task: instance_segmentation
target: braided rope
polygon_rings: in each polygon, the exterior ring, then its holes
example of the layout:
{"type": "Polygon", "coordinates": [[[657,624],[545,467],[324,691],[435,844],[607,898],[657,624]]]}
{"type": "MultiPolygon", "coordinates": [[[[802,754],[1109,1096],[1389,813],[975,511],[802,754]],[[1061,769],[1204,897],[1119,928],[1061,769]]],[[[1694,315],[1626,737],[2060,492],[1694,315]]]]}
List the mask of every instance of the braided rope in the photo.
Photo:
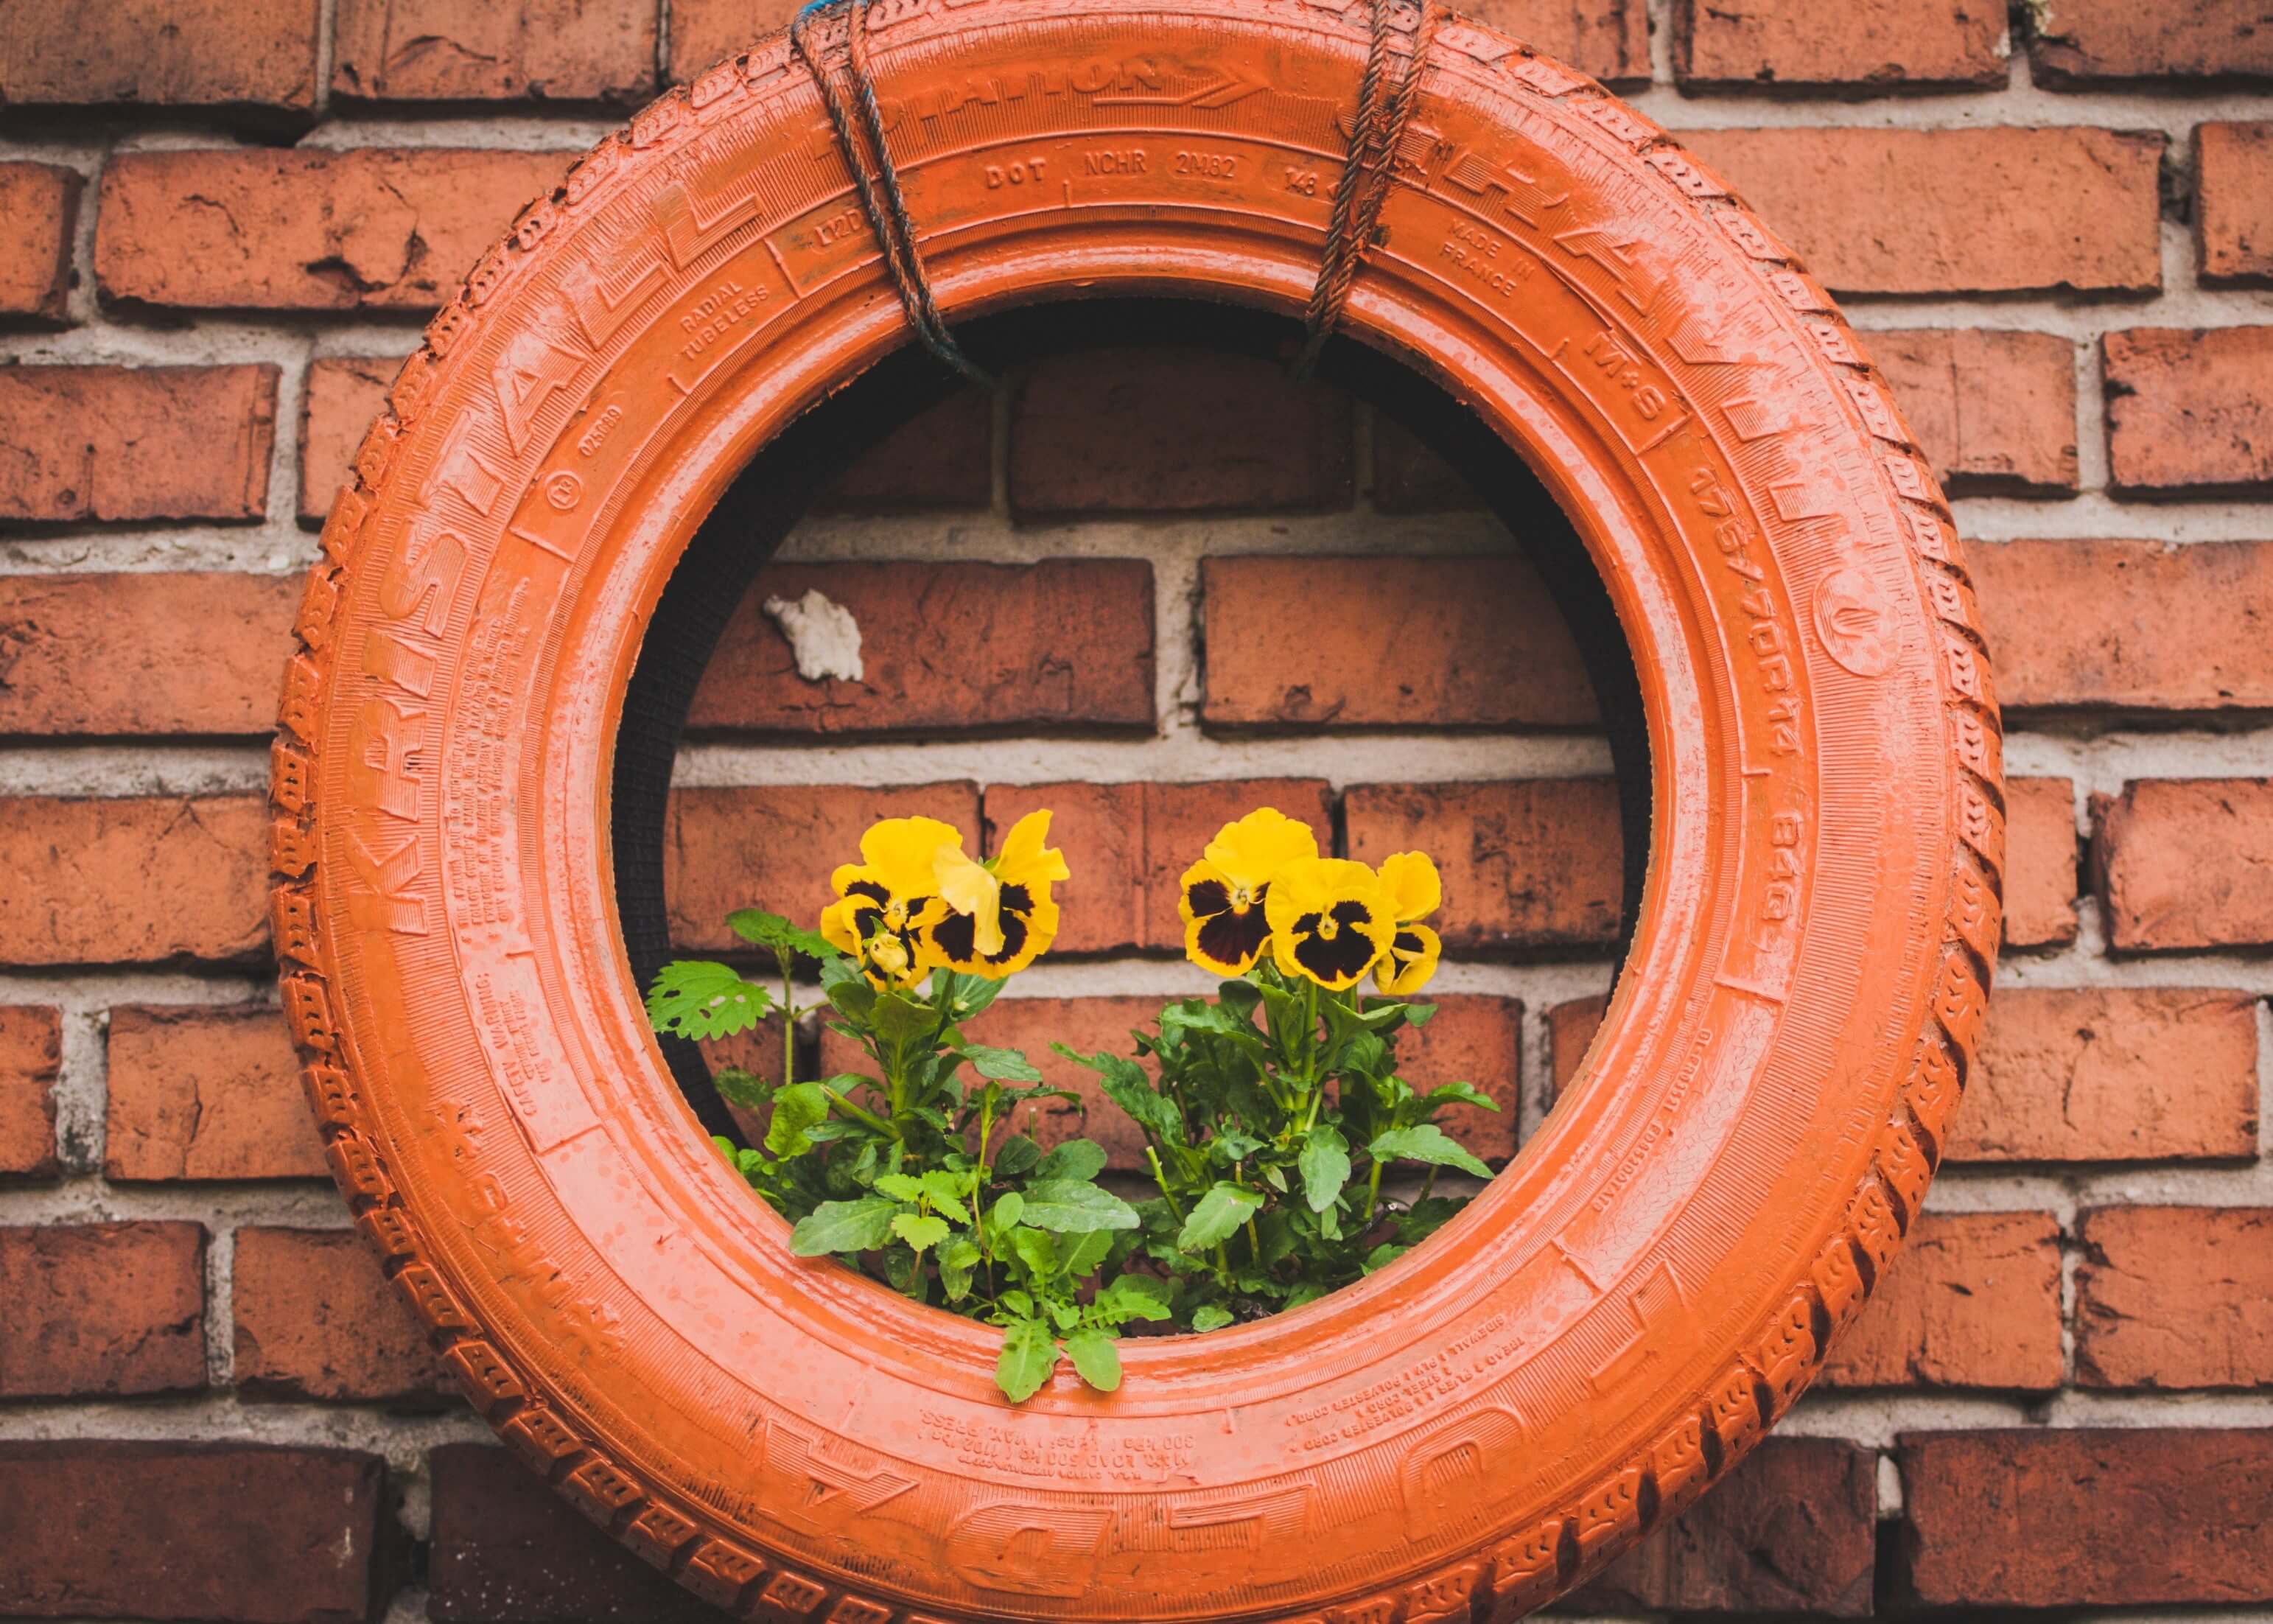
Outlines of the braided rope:
{"type": "Polygon", "coordinates": [[[1309,376],[1325,342],[1338,328],[1357,272],[1366,254],[1377,242],[1379,215],[1393,181],[1396,156],[1416,102],[1438,15],[1433,0],[1421,0],[1410,51],[1395,86],[1384,91],[1392,50],[1392,17],[1397,0],[1374,0],[1369,48],[1353,123],[1348,158],[1337,184],[1319,274],[1306,312],[1307,341],[1293,368],[1298,380],[1309,376]]]}
{"type": "Polygon", "coordinates": [[[791,46],[810,70],[827,108],[841,150],[856,183],[865,213],[881,247],[884,261],[911,327],[926,347],[949,368],[981,387],[994,388],[995,380],[969,360],[952,336],[937,306],[887,141],[881,110],[868,68],[866,18],[868,0],[812,0],[791,20],[791,46]],[[847,26],[848,72],[868,147],[865,154],[843,88],[827,67],[809,34],[813,21],[843,5],[847,26]]]}

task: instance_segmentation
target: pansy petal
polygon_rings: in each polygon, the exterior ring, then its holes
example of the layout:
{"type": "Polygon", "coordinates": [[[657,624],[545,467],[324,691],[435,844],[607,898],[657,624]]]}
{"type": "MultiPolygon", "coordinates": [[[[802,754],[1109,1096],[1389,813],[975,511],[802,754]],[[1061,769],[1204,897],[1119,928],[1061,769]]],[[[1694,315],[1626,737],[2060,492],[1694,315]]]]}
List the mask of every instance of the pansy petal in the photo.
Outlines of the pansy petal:
{"type": "Polygon", "coordinates": [[[1443,947],[1437,932],[1424,925],[1407,921],[1397,926],[1389,947],[1377,962],[1375,972],[1377,988],[1385,995],[1400,998],[1420,991],[1435,974],[1443,947]]]}
{"type": "Polygon", "coordinates": [[[1020,817],[1005,837],[991,867],[1002,880],[1037,883],[1069,880],[1071,874],[1061,850],[1046,846],[1052,812],[1044,808],[1020,817]]]}
{"type": "Polygon", "coordinates": [[[935,860],[944,848],[961,849],[962,835],[951,826],[934,819],[919,816],[881,820],[870,827],[861,837],[860,848],[865,865],[888,887],[895,898],[907,898],[934,891],[935,860]]]}
{"type": "Polygon", "coordinates": [[[1002,934],[1000,920],[1001,882],[993,872],[956,848],[942,848],[934,858],[934,877],[939,894],[951,909],[974,919],[974,945],[982,954],[994,955],[1001,951],[1002,934]]]}
{"type": "Polygon", "coordinates": [[[1290,818],[1274,808],[1264,807],[1224,826],[1204,850],[1204,856],[1237,886],[1253,891],[1272,883],[1281,869],[1298,861],[1317,859],[1317,838],[1308,825],[1290,818]]]}
{"type": "Polygon", "coordinates": [[[1442,901],[1441,878],[1431,859],[1424,853],[1409,852],[1394,853],[1383,861],[1378,874],[1385,902],[1393,918],[1401,923],[1423,918],[1436,910],[1442,901]]]}

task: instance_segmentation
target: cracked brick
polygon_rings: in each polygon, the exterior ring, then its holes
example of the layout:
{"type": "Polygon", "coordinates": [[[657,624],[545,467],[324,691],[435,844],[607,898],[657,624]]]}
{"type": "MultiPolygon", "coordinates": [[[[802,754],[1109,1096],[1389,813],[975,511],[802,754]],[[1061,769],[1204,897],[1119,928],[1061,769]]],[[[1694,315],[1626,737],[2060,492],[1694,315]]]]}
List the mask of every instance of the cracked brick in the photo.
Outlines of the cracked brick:
{"type": "Polygon", "coordinates": [[[149,1395],[200,1390],[206,1380],[204,1330],[206,1230],[192,1222],[139,1222],[0,1228],[0,1397],[14,1399],[149,1395]]]}

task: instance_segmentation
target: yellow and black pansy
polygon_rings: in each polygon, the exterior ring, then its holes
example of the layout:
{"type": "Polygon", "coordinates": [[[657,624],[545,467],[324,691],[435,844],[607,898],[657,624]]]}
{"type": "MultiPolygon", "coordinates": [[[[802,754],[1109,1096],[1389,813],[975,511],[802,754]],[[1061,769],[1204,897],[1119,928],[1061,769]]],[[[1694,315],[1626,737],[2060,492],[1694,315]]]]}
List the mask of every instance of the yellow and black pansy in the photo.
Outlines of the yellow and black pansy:
{"type": "Polygon", "coordinates": [[[1309,827],[1272,808],[1262,808],[1222,828],[1180,880],[1179,912],[1184,925],[1188,959],[1224,978],[1242,976],[1257,964],[1270,936],[1266,904],[1273,882],[1290,863],[1317,859],[1317,843],[1309,827]]]}
{"type": "Polygon", "coordinates": [[[959,856],[962,837],[952,826],[926,816],[881,820],[861,836],[861,863],[841,865],[831,876],[838,898],[821,916],[821,934],[829,943],[856,959],[872,983],[881,989],[913,987],[931,966],[923,946],[922,930],[948,908],[941,895],[937,874],[941,854],[951,851],[959,856]]]}
{"type": "Polygon", "coordinates": [[[1416,993],[1432,978],[1441,956],[1441,940],[1431,928],[1416,922],[1436,910],[1442,899],[1441,880],[1433,861],[1423,853],[1394,853],[1382,862],[1378,876],[1384,898],[1395,928],[1388,947],[1375,967],[1377,984],[1383,994],[1402,997],[1416,993]]]}
{"type": "Polygon", "coordinates": [[[936,856],[936,876],[944,906],[926,919],[919,936],[929,959],[959,973],[1000,980],[1027,966],[1054,942],[1061,912],[1051,894],[1051,884],[1070,878],[1061,851],[1046,846],[1052,813],[1045,808],[1022,817],[1006,835],[1000,853],[984,864],[971,860],[957,847],[936,856]]]}
{"type": "Polygon", "coordinates": [[[1389,947],[1394,927],[1379,879],[1367,864],[1346,860],[1311,857],[1287,865],[1276,876],[1265,903],[1274,959],[1282,975],[1305,977],[1332,991],[1343,991],[1356,984],[1389,947]]]}

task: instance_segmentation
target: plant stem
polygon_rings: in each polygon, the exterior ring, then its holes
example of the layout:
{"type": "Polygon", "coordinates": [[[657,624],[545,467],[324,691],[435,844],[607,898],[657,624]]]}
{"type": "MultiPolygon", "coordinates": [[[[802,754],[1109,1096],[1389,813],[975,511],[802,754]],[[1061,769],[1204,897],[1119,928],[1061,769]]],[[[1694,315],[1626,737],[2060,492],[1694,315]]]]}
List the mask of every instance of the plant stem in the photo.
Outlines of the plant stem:
{"type": "Polygon", "coordinates": [[[782,976],[782,1000],[784,1041],[783,1087],[793,1084],[795,1069],[794,1052],[796,1020],[799,1013],[792,1002],[791,957],[784,953],[776,953],[777,962],[782,976]]]}
{"type": "Polygon", "coordinates": [[[1180,1226],[1184,1219],[1184,1214],[1165,1175],[1157,1152],[1152,1145],[1147,1144],[1146,1154],[1156,1184],[1180,1226]]]}
{"type": "Polygon", "coordinates": [[[824,1084],[823,1092],[833,1105],[874,1132],[896,1140],[904,1137],[896,1123],[888,1122],[852,1101],[844,1094],[824,1084]]]}
{"type": "Polygon", "coordinates": [[[1372,1165],[1369,1178],[1368,1194],[1363,1221],[1369,1225],[1375,1214],[1384,1166],[1380,1161],[1376,1160],[1372,1165]]]}

